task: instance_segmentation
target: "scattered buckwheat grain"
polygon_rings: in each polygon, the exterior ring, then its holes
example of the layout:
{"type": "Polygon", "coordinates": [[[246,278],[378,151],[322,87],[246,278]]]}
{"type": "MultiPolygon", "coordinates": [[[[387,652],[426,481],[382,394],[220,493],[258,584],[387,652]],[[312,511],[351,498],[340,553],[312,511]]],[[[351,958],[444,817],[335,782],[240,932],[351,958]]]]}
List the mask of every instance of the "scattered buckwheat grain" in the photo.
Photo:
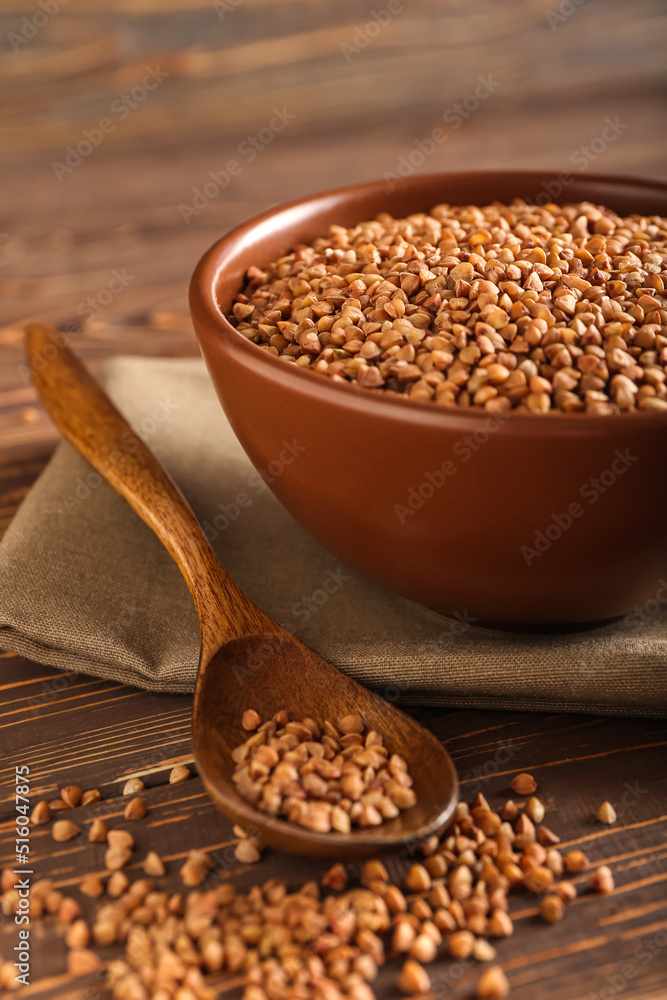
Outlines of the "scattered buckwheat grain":
{"type": "Polygon", "coordinates": [[[258,862],[261,858],[261,852],[256,842],[251,838],[244,838],[239,841],[235,848],[235,858],[242,863],[251,864],[258,862]]]}
{"type": "Polygon", "coordinates": [[[137,777],[129,779],[125,784],[122,791],[122,796],[132,795],[136,795],[145,789],[144,781],[137,777]]]}
{"type": "Polygon", "coordinates": [[[558,894],[544,896],[540,903],[540,912],[542,919],[549,923],[553,923],[559,921],[564,915],[564,902],[558,894]]]}
{"type": "Polygon", "coordinates": [[[146,874],[150,876],[163,876],[165,873],[165,868],[164,863],[158,854],[154,851],[150,851],[146,856],[143,863],[143,868],[146,874]]]}
{"type": "Polygon", "coordinates": [[[567,853],[564,858],[564,862],[565,868],[568,872],[573,873],[580,872],[589,867],[589,861],[585,854],[579,850],[574,850],[567,853]]]}
{"type": "MultiPolygon", "coordinates": [[[[287,1000],[319,996],[324,1000],[373,1000],[378,969],[394,956],[404,963],[396,979],[400,990],[414,997],[432,988],[426,965],[445,953],[459,961],[494,962],[497,950],[486,938],[496,938],[499,952],[515,928],[509,913],[508,894],[524,889],[540,895],[539,911],[546,924],[558,922],[577,893],[572,882],[558,880],[564,870],[581,872],[589,862],[579,849],[560,855],[557,834],[539,825],[541,803],[532,797],[522,812],[510,801],[497,812],[481,792],[470,805],[460,801],[446,830],[416,846],[423,859],[405,866],[373,859],[362,864],[357,885],[348,888],[349,871],[340,863],[327,870],[319,884],[309,881],[295,893],[275,877],[242,893],[231,882],[212,877],[210,886],[203,886],[214,862],[204,850],[191,850],[180,870],[185,890],[171,894],[146,877],[131,882],[122,868],[130,859],[135,839],[126,829],[107,830],[106,881],[97,874],[84,874],[79,886],[82,895],[99,899],[91,922],[84,920],[80,903],[57,890],[48,878],[32,883],[31,920],[54,914],[69,949],[68,972],[75,977],[103,967],[95,948],[121,944],[124,955],[105,962],[104,973],[116,1000],[216,1000],[216,984],[209,975],[228,972],[244,982],[243,1000],[287,1000]]],[[[281,767],[292,797],[298,786],[302,801],[322,790],[309,776],[323,779],[329,790],[316,804],[338,809],[351,821],[344,802],[382,805],[378,799],[365,803],[371,771],[377,776],[385,767],[390,778],[370,790],[386,796],[393,780],[399,789],[410,790],[405,762],[388,754],[378,733],[367,731],[358,715],[319,727],[310,718],[293,724],[283,712],[269,723],[253,728],[236,761],[263,790],[281,767]],[[321,774],[322,761],[339,767],[335,776],[326,767],[321,774]],[[264,759],[267,748],[276,754],[264,759]]],[[[507,997],[510,987],[499,965],[483,969],[476,991],[481,1000],[507,997]]],[[[7,917],[19,910],[18,874],[7,868],[0,873],[1,913],[7,917]]],[[[258,844],[240,827],[234,827],[237,859],[248,863],[259,859],[258,844]]],[[[605,864],[592,873],[588,888],[603,895],[614,890],[613,874],[605,864]]],[[[146,874],[160,878],[165,870],[160,856],[150,850],[143,863],[146,874]]],[[[531,795],[536,784],[530,775],[522,775],[519,795],[531,795]]],[[[0,967],[0,986],[10,984],[5,962],[0,967]]],[[[60,819],[67,831],[75,825],[60,819]]]]}
{"type": "Polygon", "coordinates": [[[104,892],[104,883],[99,876],[92,874],[87,874],[82,877],[79,888],[83,895],[94,898],[101,896],[104,892]]]}
{"type": "Polygon", "coordinates": [[[603,894],[607,894],[613,891],[614,887],[614,882],[612,873],[609,867],[605,865],[598,868],[592,875],[590,883],[590,889],[595,892],[603,894]]]}
{"type": "Polygon", "coordinates": [[[131,851],[134,846],[134,838],[128,831],[120,829],[115,829],[113,830],[109,830],[107,836],[107,841],[110,847],[127,849],[131,851]]]}
{"type": "Polygon", "coordinates": [[[146,814],[147,808],[142,798],[138,797],[134,797],[125,807],[124,814],[125,819],[132,820],[142,819],[146,814]]]}
{"type": "Polygon", "coordinates": [[[510,989],[509,983],[505,974],[500,966],[492,966],[484,971],[481,976],[477,986],[477,997],[481,1000],[503,1000],[509,995],[510,989]]]}
{"type": "Polygon", "coordinates": [[[98,817],[92,823],[89,832],[89,842],[104,842],[107,840],[108,830],[105,821],[98,817]]]}
{"type": "Polygon", "coordinates": [[[182,783],[190,778],[190,770],[185,764],[177,764],[171,771],[169,777],[169,784],[175,784],[182,783]]]}
{"type": "Polygon", "coordinates": [[[519,773],[512,781],[510,786],[517,795],[524,796],[532,795],[537,790],[537,783],[532,775],[525,773],[519,773]]]}
{"type": "Polygon", "coordinates": [[[616,822],[617,816],[616,812],[613,806],[609,801],[604,801],[597,810],[597,819],[604,824],[611,825],[616,822]]]}
{"type": "Polygon", "coordinates": [[[57,820],[51,829],[51,833],[54,840],[60,842],[65,842],[70,840],[77,836],[80,832],[80,828],[69,820],[57,820]]]}
{"type": "Polygon", "coordinates": [[[75,808],[80,804],[83,796],[83,792],[81,788],[77,786],[67,786],[61,790],[61,797],[67,808],[75,808]]]}
{"type": "Polygon", "coordinates": [[[30,818],[31,823],[35,825],[43,825],[49,822],[52,817],[52,812],[47,802],[42,800],[36,803],[30,818]]]}

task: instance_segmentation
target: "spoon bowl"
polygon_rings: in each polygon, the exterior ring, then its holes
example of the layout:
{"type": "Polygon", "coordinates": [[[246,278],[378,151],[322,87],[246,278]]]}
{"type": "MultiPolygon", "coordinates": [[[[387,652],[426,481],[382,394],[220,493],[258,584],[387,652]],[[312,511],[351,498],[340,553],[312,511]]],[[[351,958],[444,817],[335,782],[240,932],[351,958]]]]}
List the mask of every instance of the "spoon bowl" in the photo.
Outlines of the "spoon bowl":
{"type": "Polygon", "coordinates": [[[457,777],[451,760],[438,740],[413,719],[353,681],[292,636],[286,633],[257,635],[226,643],[199,674],[193,723],[193,748],[198,770],[214,803],[241,826],[260,829],[262,841],[282,850],[317,856],[371,857],[387,850],[394,850],[407,841],[420,840],[439,830],[450,816],[456,801],[457,777]],[[356,828],[349,833],[318,833],[262,812],[237,793],[231,777],[235,767],[230,752],[249,737],[241,725],[242,713],[251,706],[265,722],[279,709],[286,709],[291,718],[337,719],[358,712],[368,727],[384,734],[389,751],[399,753],[408,764],[417,798],[415,806],[378,827],[356,828]]]}
{"type": "Polygon", "coordinates": [[[37,392],[58,429],[128,503],[160,539],[179,566],[189,588],[199,620],[201,642],[192,727],[192,746],[199,773],[215,806],[263,843],[283,850],[313,856],[334,856],[340,860],[362,859],[399,848],[407,842],[422,839],[441,829],[452,815],[457,799],[458,784],[454,766],[442,744],[416,721],[342,673],[265,614],[244,595],[225,572],[181,492],[142,440],[138,438],[95,380],[50,327],[35,323],[28,328],[26,338],[28,360],[37,392]],[[380,826],[355,828],[348,834],[316,832],[261,811],[238,793],[232,779],[235,767],[231,751],[249,737],[241,725],[243,713],[252,707],[265,722],[282,709],[295,721],[310,717],[321,723],[357,713],[385,738],[388,750],[405,758],[413,779],[417,804],[380,826]]]}

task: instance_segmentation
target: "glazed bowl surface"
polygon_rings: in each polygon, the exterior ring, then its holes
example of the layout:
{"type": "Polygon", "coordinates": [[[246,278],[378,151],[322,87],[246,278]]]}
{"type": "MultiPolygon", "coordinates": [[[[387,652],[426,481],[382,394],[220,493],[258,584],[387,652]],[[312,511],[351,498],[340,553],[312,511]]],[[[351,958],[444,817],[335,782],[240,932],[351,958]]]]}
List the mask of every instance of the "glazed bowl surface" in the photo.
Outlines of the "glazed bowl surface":
{"type": "Polygon", "coordinates": [[[667,215],[667,184],[638,178],[585,174],[564,176],[542,171],[487,171],[413,176],[391,191],[386,181],[361,184],[312,196],[270,210],[224,236],[206,252],[193,274],[190,296],[192,317],[205,361],[227,417],[247,454],[283,505],[312,536],[349,567],[395,592],[443,614],[464,613],[478,622],[514,628],[590,624],[621,616],[655,598],[667,573],[667,414],[651,412],[599,416],[571,413],[497,415],[474,409],[451,409],[333,382],[280,361],[239,334],[225,317],[251,265],[264,266],[293,247],[327,233],[329,224],[352,225],[386,211],[399,217],[443,203],[481,205],[520,197],[540,203],[590,201],[626,213],[667,215]]]}

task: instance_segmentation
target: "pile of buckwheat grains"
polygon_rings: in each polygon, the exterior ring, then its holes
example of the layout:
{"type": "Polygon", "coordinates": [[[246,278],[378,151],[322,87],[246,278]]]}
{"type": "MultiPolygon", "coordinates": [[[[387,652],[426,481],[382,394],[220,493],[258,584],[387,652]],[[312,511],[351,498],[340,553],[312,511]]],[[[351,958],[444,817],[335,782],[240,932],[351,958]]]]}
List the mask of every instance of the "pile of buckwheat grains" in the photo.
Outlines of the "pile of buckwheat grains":
{"type": "MultiPolygon", "coordinates": [[[[503,1000],[511,989],[489,937],[500,943],[516,930],[507,905],[510,892],[527,892],[536,898],[540,916],[547,925],[560,920],[581,888],[600,895],[614,891],[613,875],[606,865],[589,875],[589,862],[582,850],[558,851],[559,836],[543,823],[546,809],[536,795],[537,783],[531,774],[521,773],[510,784],[516,797],[495,810],[480,792],[470,805],[460,801],[448,829],[415,846],[422,858],[387,868],[379,859],[366,862],[362,867],[334,864],[318,882],[308,882],[295,891],[275,877],[244,892],[222,877],[206,850],[191,850],[179,870],[182,887],[173,885],[175,875],[154,850],[143,859],[144,876],[131,881],[123,870],[136,846],[128,829],[107,829],[100,818],[90,820],[89,840],[106,844],[105,872],[84,874],[70,896],[46,878],[31,883],[30,920],[52,917],[68,948],[67,971],[73,978],[96,973],[96,988],[111,988],[114,1000],[213,1000],[233,982],[244,981],[244,1000],[374,1000],[373,983],[385,962],[395,960],[398,989],[412,996],[424,996],[438,984],[425,967],[438,958],[444,971],[448,961],[485,964],[475,989],[480,1000],[503,1000]],[[108,865],[110,848],[118,855],[108,865]]],[[[34,806],[32,824],[45,826],[59,811],[102,800],[99,792],[67,786],[60,799],[34,806]]],[[[5,868],[0,879],[2,914],[9,915],[19,910],[18,873],[5,868]]],[[[0,989],[17,989],[13,958],[0,963],[0,989]]],[[[189,769],[180,764],[169,775],[174,785],[190,777],[189,769]]],[[[147,810],[133,807],[124,816],[140,824],[147,810]]],[[[602,823],[614,823],[609,803],[602,803],[602,823]]],[[[133,778],[127,796],[141,790],[133,778]]]]}
{"type": "Polygon", "coordinates": [[[432,211],[397,220],[387,213],[348,229],[336,225],[310,245],[300,245],[264,269],[250,267],[244,291],[238,295],[228,317],[240,333],[277,357],[329,379],[445,406],[474,407],[501,414],[511,411],[539,414],[560,411],[602,415],[639,410],[667,412],[667,219],[637,215],[621,217],[608,208],[588,203],[536,206],[516,198],[510,205],[494,203],[485,207],[438,205],[432,211]]]}
{"type": "Polygon", "coordinates": [[[317,832],[349,833],[352,826],[368,827],[380,825],[415,805],[416,799],[406,761],[397,754],[390,754],[380,733],[367,728],[360,715],[352,714],[340,719],[335,725],[327,719],[321,726],[312,718],[291,722],[286,711],[280,711],[264,724],[255,710],[249,709],[243,714],[243,727],[254,734],[231,752],[236,765],[233,779],[239,793],[263,811],[281,817],[317,832]]]}

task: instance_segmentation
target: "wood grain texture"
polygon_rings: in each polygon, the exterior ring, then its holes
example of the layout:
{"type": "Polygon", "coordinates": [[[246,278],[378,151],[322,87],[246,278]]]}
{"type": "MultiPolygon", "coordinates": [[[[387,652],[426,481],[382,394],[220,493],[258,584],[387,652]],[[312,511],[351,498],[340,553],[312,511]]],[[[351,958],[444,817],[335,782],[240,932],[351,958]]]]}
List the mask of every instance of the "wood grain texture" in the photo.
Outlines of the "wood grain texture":
{"type": "MultiPolygon", "coordinates": [[[[667,808],[665,756],[667,733],[664,723],[644,720],[612,720],[589,717],[465,711],[446,712],[423,709],[414,713],[449,749],[461,774],[463,794],[469,798],[481,789],[494,806],[508,797],[511,777],[526,768],[534,774],[547,811],[546,823],[563,837],[561,848],[580,847],[595,864],[610,864],[617,887],[608,898],[585,894],[586,874],[575,877],[582,891],[560,924],[546,928],[536,916],[535,897],[519,894],[511,897],[515,934],[498,943],[498,958],[511,980],[513,999],[585,1000],[624,978],[623,997],[662,998],[667,974],[667,808]],[[605,797],[617,805],[618,823],[604,828],[591,817],[605,797]]],[[[231,878],[242,888],[274,876],[288,879],[293,887],[322,874],[326,864],[305,858],[293,859],[267,850],[258,866],[244,866],[233,860],[231,824],[212,807],[198,776],[179,786],[167,785],[168,770],[177,762],[192,764],[188,735],[191,700],[188,696],[153,695],[80,676],[65,675],[10,657],[0,661],[4,700],[1,776],[4,794],[0,803],[0,865],[12,858],[11,787],[16,763],[29,765],[34,796],[50,798],[67,782],[101,789],[103,801],[72,813],[72,818],[85,829],[96,815],[104,817],[110,825],[130,828],[138,844],[129,871],[132,878],[141,874],[140,864],[149,849],[156,848],[168,865],[164,885],[175,890],[179,883],[178,869],[189,848],[203,847],[215,855],[214,882],[231,878]],[[148,816],[132,825],[123,820],[120,790],[126,778],[137,775],[145,781],[148,816]]],[[[91,913],[91,904],[74,887],[82,870],[102,871],[103,845],[54,843],[44,826],[31,833],[37,873],[72,892],[91,913]]],[[[25,995],[62,998],[83,995],[88,981],[72,983],[63,976],[65,949],[47,920],[34,932],[35,964],[41,975],[25,995]]],[[[429,968],[443,996],[469,997],[480,970],[441,959],[429,968]]],[[[396,996],[392,983],[398,966],[393,961],[378,986],[378,996],[396,996]]],[[[407,854],[390,864],[398,876],[410,859],[407,854]]],[[[3,955],[12,931],[8,923],[0,933],[3,955]]]]}
{"type": "MultiPolygon", "coordinates": [[[[58,440],[26,377],[23,349],[25,319],[69,323],[72,345],[94,369],[114,352],[169,356],[198,354],[187,313],[187,282],[197,258],[223,231],[272,205],[312,192],[393,172],[441,125],[444,112],[473,92],[479,75],[493,74],[501,85],[416,170],[524,166],[570,170],[578,153],[595,170],[667,177],[667,139],[664,127],[664,5],[655,0],[632,6],[620,0],[586,0],[552,30],[545,15],[561,4],[544,0],[467,4],[459,0],[411,0],[403,14],[346,61],[342,48],[383,4],[348,0],[244,0],[220,18],[210,0],[73,0],[26,44],[13,51],[7,37],[39,8],[33,0],[9,0],[0,15],[0,68],[5,84],[0,103],[2,180],[0,234],[0,535],[58,440]],[[59,183],[50,165],[109,113],[111,102],[158,64],[171,74],[59,183]],[[266,125],[278,104],[297,116],[186,224],[179,207],[234,157],[240,144],[266,125]],[[608,117],[626,127],[599,153],[591,150],[608,117]],[[113,270],[131,276],[121,293],[102,303],[113,270]]],[[[514,897],[517,932],[498,948],[517,1000],[665,1000],[667,976],[666,729],[662,722],[484,712],[420,710],[416,717],[445,742],[461,773],[464,795],[483,789],[495,804],[503,797],[515,770],[535,772],[553,825],[568,843],[581,843],[594,862],[609,862],[618,886],[609,898],[580,897],[558,927],[545,929],[536,919],[530,898],[514,897]],[[604,797],[618,804],[626,799],[616,826],[603,830],[590,819],[604,797]]],[[[178,861],[191,846],[215,848],[219,856],[216,875],[245,885],[278,874],[295,886],[322,871],[321,863],[266,853],[259,866],[248,870],[230,860],[231,825],[212,807],[197,776],[174,792],[165,782],[171,764],[192,759],[189,741],[191,698],[149,694],[0,655],[0,853],[5,862],[12,854],[10,790],[16,763],[30,765],[34,794],[52,795],[68,781],[102,789],[98,814],[120,814],[119,786],[130,774],[145,774],[150,813],[135,827],[138,860],[153,845],[169,859],[167,884],[176,886],[178,861]]],[[[33,929],[35,982],[24,994],[74,1000],[99,984],[66,979],[64,947],[48,922],[33,929]]],[[[101,868],[100,847],[57,845],[41,832],[34,843],[38,873],[71,884],[82,868],[101,868]]],[[[472,996],[476,972],[444,961],[435,965],[442,999],[472,996]]],[[[379,996],[395,996],[393,967],[380,979],[379,996]]],[[[7,921],[0,930],[3,957],[13,934],[7,921]]]]}

